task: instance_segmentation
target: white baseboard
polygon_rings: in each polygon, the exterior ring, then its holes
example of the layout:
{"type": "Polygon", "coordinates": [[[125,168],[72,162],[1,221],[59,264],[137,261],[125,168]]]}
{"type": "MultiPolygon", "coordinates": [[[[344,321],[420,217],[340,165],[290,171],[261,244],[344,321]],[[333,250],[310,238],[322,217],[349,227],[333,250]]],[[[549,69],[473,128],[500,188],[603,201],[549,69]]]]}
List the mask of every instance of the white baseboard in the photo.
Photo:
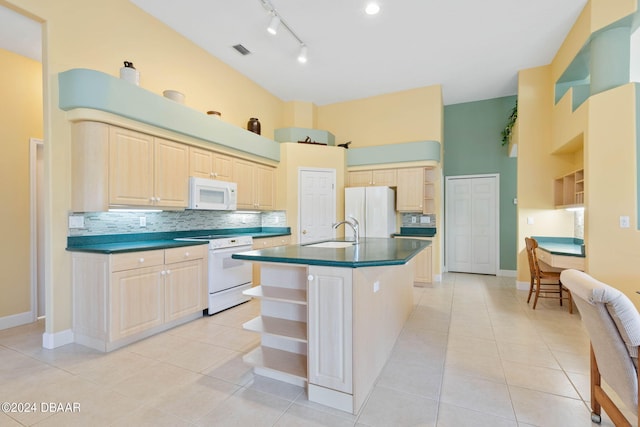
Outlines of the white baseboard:
{"type": "Polygon", "coordinates": [[[74,342],[74,335],[72,329],[69,329],[54,333],[43,333],[43,341],[42,346],[47,349],[53,349],[64,345],[69,344],[74,342]]]}
{"type": "Polygon", "coordinates": [[[36,320],[31,311],[25,312],[16,314],[3,317],[0,318],[0,330],[6,329],[26,324],[34,322],[36,320]]]}
{"type": "Polygon", "coordinates": [[[517,271],[515,270],[499,270],[498,272],[498,276],[511,277],[517,277],[517,271]]]}
{"type": "Polygon", "coordinates": [[[516,286],[518,290],[529,290],[530,286],[530,282],[518,281],[516,281],[516,286]]]}

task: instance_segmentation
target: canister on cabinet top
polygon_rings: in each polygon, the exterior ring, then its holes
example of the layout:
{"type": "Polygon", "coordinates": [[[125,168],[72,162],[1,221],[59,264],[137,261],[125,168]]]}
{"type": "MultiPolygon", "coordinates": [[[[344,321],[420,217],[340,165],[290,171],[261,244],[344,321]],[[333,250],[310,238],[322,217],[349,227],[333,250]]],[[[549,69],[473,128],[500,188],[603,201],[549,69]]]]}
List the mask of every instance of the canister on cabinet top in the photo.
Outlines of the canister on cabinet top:
{"type": "Polygon", "coordinates": [[[140,75],[139,71],[137,71],[133,65],[133,63],[128,61],[124,61],[124,67],[120,68],[120,78],[133,84],[139,85],[139,81],[140,75]]]}

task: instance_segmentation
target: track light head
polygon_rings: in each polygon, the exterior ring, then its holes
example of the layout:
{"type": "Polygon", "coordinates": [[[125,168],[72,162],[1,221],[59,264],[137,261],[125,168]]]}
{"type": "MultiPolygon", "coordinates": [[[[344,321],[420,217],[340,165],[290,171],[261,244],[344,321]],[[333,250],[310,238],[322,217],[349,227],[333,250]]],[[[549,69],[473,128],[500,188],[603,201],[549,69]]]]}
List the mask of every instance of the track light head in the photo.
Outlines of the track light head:
{"type": "Polygon", "coordinates": [[[308,50],[306,45],[302,44],[300,48],[300,51],[297,60],[301,63],[306,63],[308,58],[307,57],[308,50]]]}
{"type": "Polygon", "coordinates": [[[271,20],[269,25],[267,29],[268,32],[273,35],[276,35],[278,28],[279,27],[281,22],[281,18],[277,15],[274,15],[271,20]]]}

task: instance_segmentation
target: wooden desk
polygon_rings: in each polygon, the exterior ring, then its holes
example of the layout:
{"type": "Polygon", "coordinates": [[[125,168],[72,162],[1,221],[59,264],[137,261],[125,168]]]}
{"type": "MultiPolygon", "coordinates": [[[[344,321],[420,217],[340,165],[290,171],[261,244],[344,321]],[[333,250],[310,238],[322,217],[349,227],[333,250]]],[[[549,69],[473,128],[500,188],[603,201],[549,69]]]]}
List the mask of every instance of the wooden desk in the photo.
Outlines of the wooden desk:
{"type": "Polygon", "coordinates": [[[554,254],[547,251],[540,247],[537,247],[536,253],[538,260],[556,269],[576,269],[581,271],[585,271],[585,257],[554,254]]]}

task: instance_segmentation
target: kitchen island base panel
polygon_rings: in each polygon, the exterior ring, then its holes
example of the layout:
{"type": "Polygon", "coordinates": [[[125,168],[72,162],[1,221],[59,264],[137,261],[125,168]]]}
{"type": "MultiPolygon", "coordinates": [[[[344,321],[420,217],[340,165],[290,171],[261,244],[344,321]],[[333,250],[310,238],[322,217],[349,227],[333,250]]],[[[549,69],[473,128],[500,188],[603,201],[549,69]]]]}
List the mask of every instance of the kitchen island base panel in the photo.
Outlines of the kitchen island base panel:
{"type": "Polygon", "coordinates": [[[396,340],[413,307],[413,293],[414,263],[410,260],[407,264],[358,268],[348,268],[280,263],[261,262],[262,285],[245,292],[261,300],[261,316],[245,323],[243,328],[262,334],[260,346],[245,356],[244,361],[253,366],[255,374],[289,383],[307,387],[309,400],[354,414],[358,412],[366,400],[391,353],[396,340]]]}
{"type": "Polygon", "coordinates": [[[263,376],[291,384],[303,387],[307,385],[307,359],[306,355],[294,353],[262,345],[251,351],[242,358],[244,362],[254,367],[254,373],[263,376]]]}
{"type": "Polygon", "coordinates": [[[341,392],[331,389],[312,384],[309,384],[307,390],[308,400],[317,403],[337,409],[350,413],[356,414],[358,412],[354,410],[354,402],[353,395],[341,392]]]}

